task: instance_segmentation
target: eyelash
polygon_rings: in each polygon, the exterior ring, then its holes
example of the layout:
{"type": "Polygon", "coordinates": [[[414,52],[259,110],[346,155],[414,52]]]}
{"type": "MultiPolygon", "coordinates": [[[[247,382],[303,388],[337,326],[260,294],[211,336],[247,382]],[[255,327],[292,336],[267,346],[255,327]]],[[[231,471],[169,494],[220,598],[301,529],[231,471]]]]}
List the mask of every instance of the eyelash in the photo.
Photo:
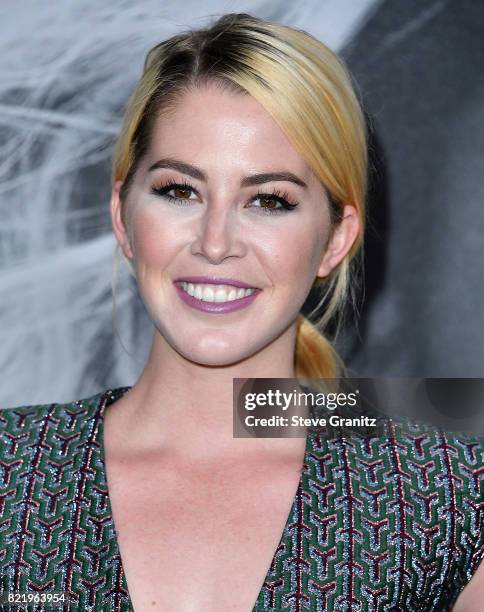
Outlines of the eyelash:
{"type": "MultiPolygon", "coordinates": [[[[251,198],[250,203],[260,198],[264,198],[281,203],[282,208],[275,208],[273,209],[260,207],[256,207],[263,211],[262,214],[284,214],[291,211],[297,207],[299,203],[291,199],[287,193],[276,189],[269,193],[261,191],[251,198]]],[[[185,181],[181,182],[169,181],[157,187],[152,187],[152,192],[156,195],[163,197],[182,205],[187,205],[188,198],[178,198],[174,196],[168,195],[168,192],[175,188],[180,188],[184,190],[189,190],[196,194],[197,192],[190,184],[185,181]]]]}

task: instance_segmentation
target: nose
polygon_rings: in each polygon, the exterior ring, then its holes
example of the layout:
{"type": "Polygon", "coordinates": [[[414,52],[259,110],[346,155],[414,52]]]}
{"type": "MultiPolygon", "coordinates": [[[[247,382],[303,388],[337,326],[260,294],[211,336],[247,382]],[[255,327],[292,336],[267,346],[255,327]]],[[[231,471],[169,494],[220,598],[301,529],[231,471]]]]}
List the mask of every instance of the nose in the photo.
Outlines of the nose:
{"type": "Polygon", "coordinates": [[[225,258],[233,256],[237,257],[241,257],[245,254],[246,249],[237,219],[237,215],[235,211],[222,203],[219,205],[207,206],[203,214],[197,222],[196,237],[192,244],[191,249],[192,254],[197,255],[203,255],[210,263],[215,264],[222,262],[225,258]]]}

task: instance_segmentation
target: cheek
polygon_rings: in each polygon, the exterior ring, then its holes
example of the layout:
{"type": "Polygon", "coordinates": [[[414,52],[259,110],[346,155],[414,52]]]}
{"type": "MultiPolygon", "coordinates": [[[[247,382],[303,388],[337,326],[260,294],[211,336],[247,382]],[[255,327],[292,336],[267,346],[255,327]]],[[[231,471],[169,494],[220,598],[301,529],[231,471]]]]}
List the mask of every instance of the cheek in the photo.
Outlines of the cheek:
{"type": "Polygon", "coordinates": [[[138,210],[132,221],[133,233],[134,255],[138,263],[147,266],[154,265],[159,266],[161,262],[169,258],[170,251],[173,247],[174,237],[174,233],[169,231],[169,224],[164,223],[160,218],[146,210],[138,210]]]}
{"type": "Polygon", "coordinates": [[[273,272],[273,278],[275,283],[292,287],[300,287],[302,291],[306,291],[311,286],[318,271],[323,254],[326,235],[325,230],[316,230],[314,225],[310,228],[306,224],[299,228],[294,225],[285,232],[280,232],[277,238],[266,244],[265,253],[265,261],[270,263],[270,267],[273,272]]]}

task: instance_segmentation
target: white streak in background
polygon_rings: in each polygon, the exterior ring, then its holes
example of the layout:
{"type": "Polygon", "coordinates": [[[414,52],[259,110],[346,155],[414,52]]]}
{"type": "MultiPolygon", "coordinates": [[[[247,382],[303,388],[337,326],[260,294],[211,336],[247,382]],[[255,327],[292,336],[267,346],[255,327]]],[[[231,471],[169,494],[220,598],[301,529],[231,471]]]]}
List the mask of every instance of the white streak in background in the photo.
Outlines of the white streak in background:
{"type": "Polygon", "coordinates": [[[65,113],[34,108],[10,106],[0,104],[0,121],[6,125],[12,125],[12,120],[19,118],[24,121],[29,120],[33,122],[43,123],[49,125],[67,127],[75,129],[84,130],[116,135],[119,130],[119,123],[111,123],[101,122],[90,116],[72,115],[65,113]]]}
{"type": "Polygon", "coordinates": [[[202,26],[225,12],[246,12],[305,29],[338,51],[376,5],[376,0],[316,0],[294,3],[280,1],[256,2],[161,2],[157,0],[107,2],[67,0],[51,3],[26,0],[19,4],[11,1],[0,4],[0,69],[0,327],[1,407],[74,400],[97,392],[103,388],[133,383],[141,371],[151,340],[152,329],[124,266],[120,266],[117,293],[117,323],[123,341],[133,356],[126,355],[114,334],[111,297],[111,271],[114,243],[109,215],[110,159],[123,108],[141,71],[145,54],[151,46],[185,28],[202,26]]]}
{"type": "Polygon", "coordinates": [[[387,53],[395,46],[403,42],[406,38],[425,26],[445,9],[450,0],[441,0],[428,6],[422,6],[420,11],[410,20],[404,23],[403,26],[392,32],[388,32],[382,39],[378,47],[373,52],[371,56],[371,62],[377,61],[381,55],[387,53]]]}

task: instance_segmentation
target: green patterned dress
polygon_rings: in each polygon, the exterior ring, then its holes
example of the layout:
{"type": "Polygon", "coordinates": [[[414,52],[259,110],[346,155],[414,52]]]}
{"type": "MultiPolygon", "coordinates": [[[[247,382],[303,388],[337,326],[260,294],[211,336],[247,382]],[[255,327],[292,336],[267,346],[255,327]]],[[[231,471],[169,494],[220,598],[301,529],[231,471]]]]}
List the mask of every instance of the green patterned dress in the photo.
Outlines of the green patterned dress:
{"type": "MultiPolygon", "coordinates": [[[[448,611],[477,568],[484,551],[484,536],[482,523],[484,439],[444,433],[438,429],[386,420],[384,436],[372,438],[325,438],[315,433],[308,433],[304,463],[297,492],[282,535],[252,611],[257,612],[283,611],[448,611]]],[[[129,612],[132,608],[111,512],[104,462],[103,431],[103,410],[131,388],[121,387],[70,403],[14,407],[0,410],[0,575],[2,592],[64,593],[71,601],[57,609],[129,612]]]]}

